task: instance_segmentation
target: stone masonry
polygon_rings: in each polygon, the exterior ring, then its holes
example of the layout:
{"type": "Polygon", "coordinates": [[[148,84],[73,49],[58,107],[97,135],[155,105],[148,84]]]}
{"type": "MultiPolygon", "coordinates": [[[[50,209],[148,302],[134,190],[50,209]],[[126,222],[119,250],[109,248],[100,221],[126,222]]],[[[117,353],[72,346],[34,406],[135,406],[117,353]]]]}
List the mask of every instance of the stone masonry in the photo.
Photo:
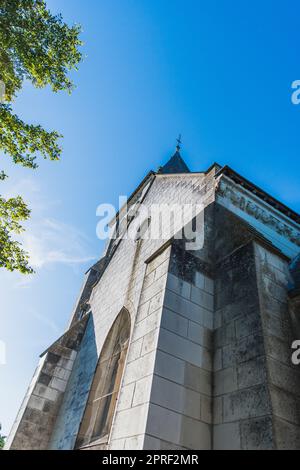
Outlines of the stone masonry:
{"type": "MultiPolygon", "coordinates": [[[[113,417],[108,436],[87,445],[86,449],[144,449],[165,450],[188,449],[300,449],[300,366],[292,365],[292,342],[300,337],[298,269],[290,270],[291,263],[300,253],[300,216],[228,168],[215,164],[206,172],[190,173],[177,150],[169,163],[155,172],[149,173],[129,200],[130,224],[141,217],[141,205],[150,208],[155,205],[188,204],[193,207],[201,207],[201,226],[197,228],[202,244],[195,250],[188,249],[187,238],[179,239],[177,231],[194,223],[194,213],[185,210],[183,217],[167,219],[161,236],[155,239],[129,239],[113,240],[108,244],[102,259],[89,270],[66,331],[42,356],[6,445],[6,449],[74,449],[80,426],[85,417],[85,411],[99,357],[106,339],[119,313],[125,308],[130,314],[131,330],[128,350],[114,408],[113,417]]],[[[121,210],[115,221],[119,223],[123,215],[121,210]]]]}

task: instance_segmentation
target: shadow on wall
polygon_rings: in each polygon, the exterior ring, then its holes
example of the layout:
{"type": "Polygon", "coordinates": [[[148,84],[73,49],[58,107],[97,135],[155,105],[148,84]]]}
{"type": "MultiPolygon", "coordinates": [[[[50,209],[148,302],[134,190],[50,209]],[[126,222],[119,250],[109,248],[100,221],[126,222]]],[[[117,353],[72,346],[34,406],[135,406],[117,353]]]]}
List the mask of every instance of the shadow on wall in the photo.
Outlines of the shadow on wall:
{"type": "Polygon", "coordinates": [[[73,368],[56,421],[53,434],[50,441],[49,448],[53,450],[70,450],[74,448],[76,439],[88,397],[98,359],[94,328],[93,316],[91,314],[86,328],[73,368]]]}

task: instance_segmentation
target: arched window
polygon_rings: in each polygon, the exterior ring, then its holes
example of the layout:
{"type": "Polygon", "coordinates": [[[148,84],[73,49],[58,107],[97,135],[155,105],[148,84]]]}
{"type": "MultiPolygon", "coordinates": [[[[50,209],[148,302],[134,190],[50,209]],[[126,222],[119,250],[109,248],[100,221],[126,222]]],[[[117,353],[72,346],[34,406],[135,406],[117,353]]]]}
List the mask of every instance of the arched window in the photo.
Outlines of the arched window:
{"type": "Polygon", "coordinates": [[[107,442],[110,431],[117,398],[126,358],[130,334],[130,316],[127,310],[123,308],[114,323],[106,339],[100,355],[85,411],[80,427],[75,448],[98,442],[101,443],[107,442]]]}

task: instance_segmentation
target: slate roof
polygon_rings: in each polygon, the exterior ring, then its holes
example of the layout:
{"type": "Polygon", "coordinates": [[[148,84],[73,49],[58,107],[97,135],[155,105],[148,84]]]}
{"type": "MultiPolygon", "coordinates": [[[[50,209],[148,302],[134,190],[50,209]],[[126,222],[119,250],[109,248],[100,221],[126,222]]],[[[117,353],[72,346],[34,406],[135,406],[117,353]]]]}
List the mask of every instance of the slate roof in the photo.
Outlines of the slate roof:
{"type": "Polygon", "coordinates": [[[158,173],[163,174],[190,173],[190,171],[180,154],[179,150],[175,150],[177,151],[175,153],[165,165],[159,169],[158,173]]]}

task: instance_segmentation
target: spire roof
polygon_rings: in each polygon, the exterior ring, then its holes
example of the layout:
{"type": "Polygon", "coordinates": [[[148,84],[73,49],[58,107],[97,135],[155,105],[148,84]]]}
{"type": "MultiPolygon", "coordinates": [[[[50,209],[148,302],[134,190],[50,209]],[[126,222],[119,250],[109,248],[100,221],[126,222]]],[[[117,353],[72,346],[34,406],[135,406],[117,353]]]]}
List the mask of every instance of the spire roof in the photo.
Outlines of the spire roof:
{"type": "Polygon", "coordinates": [[[181,146],[181,136],[180,134],[178,140],[177,138],[177,143],[176,150],[174,154],[164,166],[160,168],[159,173],[163,174],[184,173],[190,173],[190,171],[180,154],[181,146]]]}

